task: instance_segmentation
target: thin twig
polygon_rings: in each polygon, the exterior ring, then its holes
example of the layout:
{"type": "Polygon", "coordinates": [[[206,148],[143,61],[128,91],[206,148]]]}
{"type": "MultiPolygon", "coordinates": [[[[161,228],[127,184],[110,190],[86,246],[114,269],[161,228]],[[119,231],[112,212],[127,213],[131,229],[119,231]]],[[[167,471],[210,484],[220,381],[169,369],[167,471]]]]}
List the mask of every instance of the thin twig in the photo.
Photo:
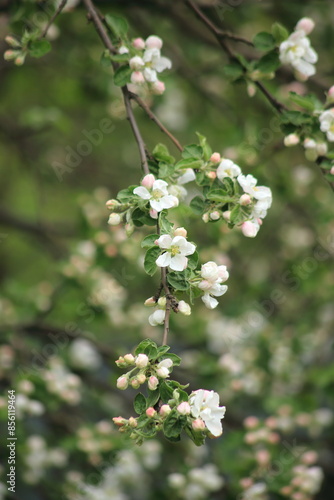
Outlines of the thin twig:
{"type": "Polygon", "coordinates": [[[171,302],[170,291],[167,282],[167,268],[162,266],[161,271],[161,282],[163,286],[164,290],[166,294],[166,312],[164,322],[164,327],[162,345],[167,345],[167,341],[169,332],[169,324],[171,308],[171,302]]]}
{"type": "Polygon", "coordinates": [[[40,39],[44,38],[47,34],[48,31],[50,27],[61,12],[65,6],[68,0],[62,0],[62,1],[59,6],[54,15],[53,15],[40,36],[40,39]]]}

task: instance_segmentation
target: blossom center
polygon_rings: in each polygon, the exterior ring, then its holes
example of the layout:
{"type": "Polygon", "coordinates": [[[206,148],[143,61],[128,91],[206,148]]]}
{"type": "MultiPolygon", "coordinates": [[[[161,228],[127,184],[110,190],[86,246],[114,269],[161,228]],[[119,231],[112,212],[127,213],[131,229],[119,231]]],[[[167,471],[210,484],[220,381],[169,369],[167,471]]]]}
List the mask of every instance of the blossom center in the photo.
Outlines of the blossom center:
{"type": "Polygon", "coordinates": [[[161,190],[157,189],[156,189],[152,191],[152,197],[154,200],[158,200],[162,198],[164,195],[164,194],[161,190]]]}
{"type": "Polygon", "coordinates": [[[176,256],[176,255],[180,254],[180,250],[178,246],[176,245],[172,245],[169,250],[172,256],[176,256]]]}

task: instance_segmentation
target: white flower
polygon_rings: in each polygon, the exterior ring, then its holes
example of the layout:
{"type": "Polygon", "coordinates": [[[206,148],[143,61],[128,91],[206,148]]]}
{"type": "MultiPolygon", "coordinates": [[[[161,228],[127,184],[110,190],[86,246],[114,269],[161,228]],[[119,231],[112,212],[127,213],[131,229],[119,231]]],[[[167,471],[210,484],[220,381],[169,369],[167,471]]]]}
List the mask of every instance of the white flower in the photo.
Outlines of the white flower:
{"type": "Polygon", "coordinates": [[[241,229],[244,236],[248,237],[252,237],[252,238],[256,236],[259,230],[260,226],[258,222],[259,221],[253,220],[251,221],[246,221],[242,224],[241,229]]]}
{"type": "Polygon", "coordinates": [[[143,56],[143,60],[145,64],[145,67],[143,71],[144,76],[147,82],[154,82],[158,79],[156,75],[166,69],[170,69],[172,66],[170,59],[161,56],[159,49],[155,47],[146,49],[143,56]]]}
{"type": "Polygon", "coordinates": [[[170,369],[173,365],[173,361],[169,358],[167,358],[158,363],[156,370],[157,375],[161,378],[166,378],[168,377],[171,370],[170,369]]]}
{"type": "Polygon", "coordinates": [[[221,435],[223,431],[221,421],[225,414],[226,409],[225,406],[219,408],[219,396],[217,392],[200,389],[200,390],[195,391],[190,395],[189,400],[192,416],[196,418],[200,417],[205,422],[206,426],[212,435],[217,437],[221,435]]]}
{"type": "Polygon", "coordinates": [[[167,251],[160,255],[156,261],[156,265],[159,267],[169,267],[175,271],[183,271],[187,266],[188,260],[186,256],[193,254],[195,252],[196,246],[188,241],[182,236],[177,236],[172,239],[170,235],[162,235],[157,241],[160,248],[167,251]]]}
{"type": "Polygon", "coordinates": [[[209,288],[205,289],[203,287],[205,282],[206,283],[210,283],[208,282],[203,281],[199,284],[199,288],[206,291],[202,297],[202,300],[208,309],[213,309],[218,306],[218,301],[212,296],[221,296],[227,292],[228,286],[226,285],[221,285],[218,283],[213,284],[209,288]]]}
{"type": "Polygon", "coordinates": [[[149,201],[152,208],[158,212],[160,212],[164,209],[172,208],[173,207],[178,206],[179,201],[176,197],[168,193],[168,183],[160,179],[154,181],[151,189],[147,189],[147,188],[143,186],[139,186],[133,190],[134,194],[138,195],[143,199],[149,201]]]}
{"type": "Polygon", "coordinates": [[[124,45],[120,47],[119,46],[118,53],[121,54],[125,54],[129,53],[129,49],[125,46],[124,45]]]}
{"type": "Polygon", "coordinates": [[[182,185],[190,182],[195,180],[196,178],[196,176],[194,170],[190,168],[187,168],[184,173],[178,178],[177,183],[180,185],[182,185]]]}
{"type": "Polygon", "coordinates": [[[314,65],[317,62],[318,58],[317,54],[311,46],[310,41],[303,30],[297,30],[292,33],[287,40],[281,43],[279,50],[280,50],[280,61],[284,64],[291,64],[298,72],[307,77],[314,75],[316,71],[314,65]]]}
{"type": "Polygon", "coordinates": [[[72,343],[69,349],[69,354],[71,362],[75,367],[91,370],[97,369],[101,364],[102,360],[98,352],[93,344],[89,341],[85,339],[75,339],[72,343]]]}
{"type": "Polygon", "coordinates": [[[223,159],[219,165],[217,169],[217,176],[219,180],[223,180],[226,177],[234,178],[239,176],[241,174],[241,170],[240,167],[231,160],[227,159],[223,159]]]}
{"type": "Polygon", "coordinates": [[[218,301],[212,296],[220,296],[227,292],[228,287],[225,285],[221,285],[221,283],[227,280],[229,276],[226,266],[219,266],[214,262],[210,261],[201,266],[201,276],[203,279],[198,285],[199,288],[205,292],[202,298],[202,300],[208,309],[213,309],[218,306],[218,301]]]}
{"type": "Polygon", "coordinates": [[[334,108],[325,111],[321,114],[319,118],[321,131],[326,133],[326,134],[328,141],[333,142],[334,140],[334,108]]]}
{"type": "Polygon", "coordinates": [[[150,325],[152,326],[156,326],[162,324],[163,324],[165,317],[166,311],[162,309],[157,309],[149,316],[148,320],[150,325]]]}
{"type": "Polygon", "coordinates": [[[237,179],[240,185],[243,189],[245,193],[247,193],[257,200],[263,201],[263,206],[266,206],[266,209],[270,208],[272,201],[272,194],[270,188],[263,186],[256,186],[257,182],[256,178],[249,174],[247,176],[240,174],[237,179]]]}
{"type": "Polygon", "coordinates": [[[129,65],[131,69],[135,71],[139,71],[142,70],[145,65],[145,63],[143,59],[139,56],[135,56],[129,60],[129,65]]]}
{"type": "Polygon", "coordinates": [[[122,219],[121,215],[117,213],[111,213],[108,220],[108,224],[113,226],[118,225],[121,223],[122,219]]]}
{"type": "Polygon", "coordinates": [[[223,265],[219,266],[214,262],[213,261],[209,261],[201,266],[201,275],[203,279],[211,282],[215,282],[219,279],[219,283],[223,282],[227,280],[229,276],[229,274],[226,268],[227,267],[223,265]]]}

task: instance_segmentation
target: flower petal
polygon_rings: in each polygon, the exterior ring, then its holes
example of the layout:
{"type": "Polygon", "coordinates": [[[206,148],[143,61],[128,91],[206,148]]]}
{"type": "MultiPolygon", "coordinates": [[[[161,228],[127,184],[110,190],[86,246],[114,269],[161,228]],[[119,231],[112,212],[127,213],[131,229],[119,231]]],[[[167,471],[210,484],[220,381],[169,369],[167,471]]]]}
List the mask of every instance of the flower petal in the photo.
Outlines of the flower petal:
{"type": "Polygon", "coordinates": [[[172,270],[178,271],[182,271],[187,267],[188,259],[184,256],[179,254],[171,258],[169,266],[172,270]]]}
{"type": "Polygon", "coordinates": [[[167,267],[170,265],[171,261],[171,254],[168,252],[166,252],[161,255],[160,255],[156,261],[156,265],[159,267],[167,267]]]}
{"type": "Polygon", "coordinates": [[[143,199],[148,200],[151,198],[151,194],[150,193],[145,187],[141,186],[137,187],[133,190],[133,193],[139,196],[143,199]]]}
{"type": "Polygon", "coordinates": [[[157,242],[160,248],[164,249],[168,249],[171,247],[172,243],[172,237],[166,234],[161,236],[160,236],[157,242]]]}

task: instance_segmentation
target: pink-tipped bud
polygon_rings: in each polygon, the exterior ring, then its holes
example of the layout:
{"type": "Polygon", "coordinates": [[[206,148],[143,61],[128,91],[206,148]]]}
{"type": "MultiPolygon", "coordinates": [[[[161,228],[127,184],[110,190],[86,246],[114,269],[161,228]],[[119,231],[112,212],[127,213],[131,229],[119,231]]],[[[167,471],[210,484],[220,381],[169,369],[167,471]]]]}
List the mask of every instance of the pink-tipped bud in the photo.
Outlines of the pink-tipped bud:
{"type": "Polygon", "coordinates": [[[311,33],[313,30],[315,26],[315,25],[314,21],[310,18],[305,17],[301,19],[300,19],[297,24],[295,28],[295,30],[303,30],[306,35],[311,33]]]}
{"type": "Polygon", "coordinates": [[[218,152],[214,152],[211,156],[210,158],[210,162],[215,163],[220,163],[221,159],[221,155],[218,152]]]}
{"type": "Polygon", "coordinates": [[[216,179],[217,176],[216,172],[212,171],[208,172],[207,171],[206,175],[209,179],[213,180],[216,179]]]}
{"type": "Polygon", "coordinates": [[[20,53],[16,58],[14,62],[15,65],[19,66],[23,65],[25,60],[26,54],[27,53],[20,53]]]}
{"type": "Polygon", "coordinates": [[[254,416],[250,416],[246,418],[245,419],[243,423],[246,429],[252,429],[258,426],[259,424],[260,423],[258,418],[254,416]]]}
{"type": "Polygon", "coordinates": [[[186,316],[189,316],[191,313],[191,308],[189,304],[182,300],[178,302],[178,311],[182,314],[186,316]]]}
{"type": "Polygon", "coordinates": [[[135,359],[133,355],[131,353],[124,355],[124,361],[129,365],[134,364],[134,359],[135,359]]]}
{"type": "Polygon", "coordinates": [[[270,417],[269,417],[265,420],[265,424],[269,429],[273,429],[277,428],[278,424],[278,419],[272,416],[270,417]]]}
{"type": "Polygon", "coordinates": [[[132,235],[134,231],[134,225],[132,221],[128,222],[130,223],[125,224],[125,230],[126,234],[128,237],[132,235]]]}
{"type": "Polygon", "coordinates": [[[128,378],[129,377],[123,376],[122,376],[118,378],[117,381],[116,385],[118,389],[123,390],[127,389],[129,383],[128,378]]]}
{"type": "Polygon", "coordinates": [[[330,173],[332,175],[334,175],[334,165],[332,168],[331,166],[330,173]]]}
{"type": "Polygon", "coordinates": [[[187,236],[187,230],[185,228],[181,227],[180,228],[176,228],[174,231],[174,236],[182,236],[186,238],[187,236]]]}
{"type": "Polygon", "coordinates": [[[267,439],[268,442],[272,444],[277,444],[280,440],[280,435],[278,433],[274,432],[270,433],[267,439]]]}
{"type": "Polygon", "coordinates": [[[227,221],[229,222],[230,221],[231,211],[227,210],[228,211],[224,211],[223,214],[223,218],[227,221]]]}
{"type": "Polygon", "coordinates": [[[145,81],[144,77],[142,73],[143,72],[138,71],[134,71],[131,75],[130,80],[131,78],[131,83],[136,84],[143,84],[145,81]]]}
{"type": "Polygon", "coordinates": [[[293,133],[284,137],[284,145],[287,147],[289,147],[297,145],[300,141],[300,139],[298,135],[293,133]]]}
{"type": "Polygon", "coordinates": [[[119,427],[121,427],[125,425],[126,421],[127,420],[120,416],[119,417],[115,417],[112,419],[115,425],[119,427]]]}
{"type": "Polygon", "coordinates": [[[148,409],[147,407],[146,414],[149,418],[153,418],[156,414],[157,413],[155,409],[153,407],[149,407],[148,409]]]}
{"type": "Polygon", "coordinates": [[[121,205],[121,204],[118,200],[114,199],[113,199],[106,201],[106,206],[109,210],[113,210],[121,205]]]}
{"type": "Polygon", "coordinates": [[[132,42],[133,47],[139,50],[143,50],[145,47],[145,40],[139,37],[137,38],[135,38],[132,42]]]}
{"type": "Polygon", "coordinates": [[[188,402],[181,402],[177,407],[177,411],[182,415],[189,415],[191,411],[191,408],[188,402]]]}
{"type": "Polygon", "coordinates": [[[156,219],[158,219],[158,213],[155,209],[151,208],[149,212],[151,218],[156,219]]]}
{"type": "Polygon", "coordinates": [[[9,35],[5,37],[5,40],[7,44],[14,48],[18,48],[22,46],[21,45],[19,41],[17,39],[10,35],[9,35]]]}
{"type": "Polygon", "coordinates": [[[249,205],[252,201],[251,197],[247,194],[243,194],[240,198],[239,200],[240,204],[240,205],[245,206],[249,205]]]}
{"type": "Polygon", "coordinates": [[[253,222],[249,221],[245,221],[241,226],[241,230],[244,235],[244,236],[254,238],[257,234],[258,230],[256,226],[253,222]]]}
{"type": "Polygon", "coordinates": [[[109,215],[108,223],[109,225],[114,226],[119,225],[121,223],[122,219],[121,215],[117,213],[113,213],[109,215]]]}
{"type": "Polygon", "coordinates": [[[208,223],[209,221],[209,215],[210,214],[207,213],[203,214],[202,218],[203,222],[208,223]]]}
{"type": "Polygon", "coordinates": [[[145,374],[141,373],[140,372],[137,376],[137,379],[141,386],[144,382],[145,384],[146,378],[145,374]]]}
{"type": "Polygon", "coordinates": [[[6,50],[4,54],[4,58],[7,62],[8,61],[15,59],[19,56],[20,52],[21,51],[13,50],[6,50]]]}
{"type": "Polygon", "coordinates": [[[118,367],[121,367],[126,365],[125,361],[123,356],[119,356],[119,357],[115,362],[118,367]]]}
{"type": "Polygon", "coordinates": [[[154,48],[161,49],[163,44],[163,42],[161,38],[157,36],[152,35],[147,38],[145,43],[146,47],[146,48],[150,49],[154,48]]]}
{"type": "Polygon", "coordinates": [[[253,479],[249,477],[247,477],[240,480],[240,485],[243,489],[247,489],[251,487],[253,484],[253,479]]]}
{"type": "Polygon", "coordinates": [[[204,431],[206,428],[206,426],[203,420],[199,418],[196,418],[192,423],[192,427],[194,431],[204,431]]]}
{"type": "Polygon", "coordinates": [[[165,416],[166,416],[172,411],[170,406],[167,404],[163,404],[165,405],[162,405],[159,411],[160,415],[164,417],[165,416]]]}
{"type": "Polygon", "coordinates": [[[268,451],[269,450],[261,449],[263,450],[258,450],[255,455],[255,457],[258,463],[263,466],[268,464],[270,460],[270,455],[268,451]]]}
{"type": "Polygon", "coordinates": [[[217,211],[213,211],[215,212],[211,212],[210,215],[210,219],[215,221],[220,219],[220,213],[217,211]]]}
{"type": "Polygon", "coordinates": [[[151,189],[152,188],[155,181],[155,178],[153,174],[148,174],[146,175],[145,175],[141,182],[141,185],[146,188],[149,189],[151,189]]]}
{"type": "Polygon", "coordinates": [[[135,56],[129,60],[129,64],[130,68],[134,71],[138,71],[142,69],[145,65],[145,64],[142,58],[138,56],[135,56]]]}
{"type": "Polygon", "coordinates": [[[140,387],[140,383],[138,379],[136,378],[138,377],[134,377],[130,382],[132,388],[134,389],[138,389],[140,387]]]}
{"type": "Polygon", "coordinates": [[[156,302],[154,298],[152,297],[151,297],[147,299],[146,300],[144,303],[145,306],[150,307],[156,306],[156,302]]]}
{"type": "Polygon", "coordinates": [[[130,427],[134,428],[137,427],[138,423],[137,424],[137,419],[133,417],[130,417],[128,420],[128,422],[130,426],[130,427]]]}
{"type": "Polygon", "coordinates": [[[138,369],[139,368],[144,368],[148,365],[149,361],[149,359],[147,355],[145,354],[138,354],[135,359],[135,363],[138,369]]]}
{"type": "Polygon", "coordinates": [[[153,376],[150,376],[148,380],[148,388],[152,391],[156,390],[159,384],[159,381],[157,377],[153,376]]]}
{"type": "Polygon", "coordinates": [[[157,80],[151,84],[151,90],[153,94],[158,95],[162,95],[165,91],[165,84],[161,81],[157,80]]]}

